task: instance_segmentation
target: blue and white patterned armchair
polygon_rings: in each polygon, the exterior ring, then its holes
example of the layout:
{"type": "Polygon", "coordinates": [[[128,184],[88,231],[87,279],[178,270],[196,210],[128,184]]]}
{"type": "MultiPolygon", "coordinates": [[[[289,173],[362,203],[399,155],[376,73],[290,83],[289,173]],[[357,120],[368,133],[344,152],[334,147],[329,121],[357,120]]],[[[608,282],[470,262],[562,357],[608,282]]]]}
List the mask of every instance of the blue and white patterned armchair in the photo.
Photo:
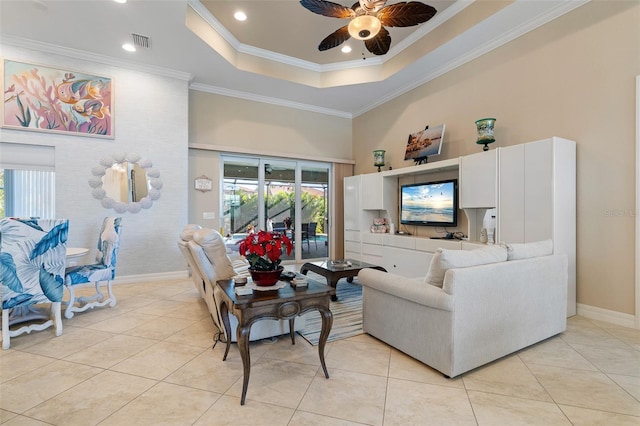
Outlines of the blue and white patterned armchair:
{"type": "Polygon", "coordinates": [[[108,304],[111,308],[117,305],[117,301],[112,289],[112,281],[115,277],[118,250],[120,243],[121,217],[106,217],[102,224],[97,246],[96,263],[92,264],[75,266],[66,269],[65,286],[68,290],[70,297],[66,303],[65,318],[72,318],[75,312],[81,312],[108,304]],[[90,297],[80,297],[76,298],[74,286],[86,283],[95,283],[95,294],[90,297]],[[105,299],[100,287],[101,282],[107,282],[108,298],[105,299]]]}
{"type": "Polygon", "coordinates": [[[39,331],[54,326],[56,336],[62,335],[61,307],[66,257],[66,245],[69,224],[68,220],[58,219],[23,219],[1,218],[0,223],[0,275],[2,295],[2,347],[7,350],[10,346],[10,338],[33,331],[39,331]],[[46,318],[45,322],[35,323],[12,330],[11,325],[28,321],[32,321],[46,318]],[[34,307],[35,304],[51,303],[51,313],[44,313],[34,307]]]}

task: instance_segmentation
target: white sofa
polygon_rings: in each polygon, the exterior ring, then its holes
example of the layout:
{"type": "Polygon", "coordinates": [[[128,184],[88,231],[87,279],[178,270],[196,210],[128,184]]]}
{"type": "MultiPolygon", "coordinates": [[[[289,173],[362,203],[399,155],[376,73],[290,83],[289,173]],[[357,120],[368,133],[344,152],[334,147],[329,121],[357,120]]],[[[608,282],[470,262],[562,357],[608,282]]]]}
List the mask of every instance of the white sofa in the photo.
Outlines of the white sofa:
{"type": "MultiPolygon", "coordinates": [[[[436,252],[426,279],[421,281],[371,269],[362,269],[357,278],[363,286],[363,327],[365,332],[381,340],[450,377],[454,377],[566,330],[566,319],[568,268],[566,255],[539,255],[540,251],[522,244],[514,255],[504,247],[505,257],[513,260],[492,259],[488,262],[460,262],[464,267],[456,267],[456,257],[470,256],[463,251],[459,254],[449,253],[452,257],[445,262],[437,258],[442,250],[436,252]],[[426,282],[441,274],[442,287],[426,282]],[[439,262],[439,269],[433,264],[439,262]]],[[[474,250],[472,256],[482,252],[474,250]]],[[[550,246],[550,241],[543,244],[550,246]]]]}
{"type": "MultiPolygon", "coordinates": [[[[220,332],[220,339],[230,338],[232,342],[236,342],[236,334],[232,332],[232,336],[226,336],[220,313],[220,307],[221,299],[219,295],[220,290],[216,285],[217,281],[231,278],[238,275],[248,276],[248,263],[244,257],[228,252],[221,234],[214,230],[200,227],[199,225],[190,224],[185,226],[178,241],[178,246],[190,267],[195,286],[205,301],[213,321],[220,332]]],[[[277,336],[289,333],[289,322],[280,320],[263,320],[252,324],[250,336],[251,341],[277,336]]],[[[305,314],[295,319],[295,330],[303,330],[306,325],[305,314]]],[[[230,314],[230,324],[232,331],[237,329],[237,319],[230,314]]]]}

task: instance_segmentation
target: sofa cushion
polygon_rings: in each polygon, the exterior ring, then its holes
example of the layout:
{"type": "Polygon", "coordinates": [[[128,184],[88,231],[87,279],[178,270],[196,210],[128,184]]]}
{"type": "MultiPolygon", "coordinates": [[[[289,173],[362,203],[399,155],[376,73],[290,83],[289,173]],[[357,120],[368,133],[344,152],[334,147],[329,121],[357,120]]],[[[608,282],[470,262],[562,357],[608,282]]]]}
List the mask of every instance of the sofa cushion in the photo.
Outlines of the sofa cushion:
{"type": "Polygon", "coordinates": [[[214,267],[218,280],[223,279],[229,279],[235,275],[236,275],[232,263],[227,255],[223,238],[219,232],[207,228],[198,230],[193,233],[193,241],[202,247],[209,261],[214,267]]]}
{"type": "Polygon", "coordinates": [[[473,250],[463,250],[437,249],[432,259],[428,273],[425,277],[424,282],[438,287],[442,287],[446,270],[453,268],[462,268],[507,261],[507,249],[501,245],[491,245],[473,250]]]}
{"type": "Polygon", "coordinates": [[[550,255],[553,254],[553,243],[551,239],[528,243],[507,243],[508,260],[517,260],[530,258],[550,255]]]}

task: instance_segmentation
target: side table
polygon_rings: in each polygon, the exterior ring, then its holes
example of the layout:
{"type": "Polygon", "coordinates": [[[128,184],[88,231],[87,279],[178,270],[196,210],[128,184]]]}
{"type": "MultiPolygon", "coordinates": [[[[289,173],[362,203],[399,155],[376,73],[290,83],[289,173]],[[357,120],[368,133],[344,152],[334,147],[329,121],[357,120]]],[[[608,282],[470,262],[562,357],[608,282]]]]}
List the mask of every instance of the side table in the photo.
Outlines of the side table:
{"type": "MultiPolygon", "coordinates": [[[[321,365],[327,380],[329,376],[325,362],[324,351],[333,321],[333,316],[329,308],[330,297],[335,294],[335,289],[308,279],[308,287],[295,289],[288,285],[284,288],[278,290],[264,291],[254,291],[252,295],[241,296],[235,295],[235,284],[233,280],[219,280],[217,284],[221,298],[221,316],[228,337],[231,332],[229,318],[230,313],[238,319],[238,325],[236,330],[237,342],[243,365],[243,386],[241,400],[241,405],[245,404],[246,395],[250,374],[250,360],[249,343],[250,331],[252,324],[260,320],[269,319],[277,319],[289,320],[290,333],[293,345],[295,344],[294,329],[295,317],[315,310],[321,313],[322,325],[318,348],[321,365]]],[[[223,361],[226,360],[232,340],[227,338],[223,361]]]]}

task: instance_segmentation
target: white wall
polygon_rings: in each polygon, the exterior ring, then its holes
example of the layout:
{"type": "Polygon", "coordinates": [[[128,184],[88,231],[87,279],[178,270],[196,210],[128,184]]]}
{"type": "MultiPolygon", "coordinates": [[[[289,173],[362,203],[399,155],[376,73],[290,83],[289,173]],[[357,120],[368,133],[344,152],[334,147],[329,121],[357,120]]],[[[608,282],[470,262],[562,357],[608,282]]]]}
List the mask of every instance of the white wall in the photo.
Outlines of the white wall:
{"type": "MultiPolygon", "coordinates": [[[[117,276],[164,273],[186,270],[184,262],[176,246],[176,239],[187,220],[188,205],[186,192],[188,159],[188,82],[183,80],[31,50],[2,44],[2,58],[108,76],[113,79],[115,98],[114,113],[115,139],[106,139],[6,129],[0,129],[0,141],[55,146],[56,184],[56,217],[70,219],[69,246],[90,247],[94,256],[100,223],[105,216],[118,214],[102,207],[99,200],[93,199],[88,181],[92,168],[98,165],[100,159],[114,154],[135,152],[153,162],[153,167],[159,170],[163,185],[160,197],[150,209],[133,214],[128,212],[123,214],[121,246],[118,259],[117,276]]],[[[89,261],[92,257],[81,260],[89,261]]]]}

